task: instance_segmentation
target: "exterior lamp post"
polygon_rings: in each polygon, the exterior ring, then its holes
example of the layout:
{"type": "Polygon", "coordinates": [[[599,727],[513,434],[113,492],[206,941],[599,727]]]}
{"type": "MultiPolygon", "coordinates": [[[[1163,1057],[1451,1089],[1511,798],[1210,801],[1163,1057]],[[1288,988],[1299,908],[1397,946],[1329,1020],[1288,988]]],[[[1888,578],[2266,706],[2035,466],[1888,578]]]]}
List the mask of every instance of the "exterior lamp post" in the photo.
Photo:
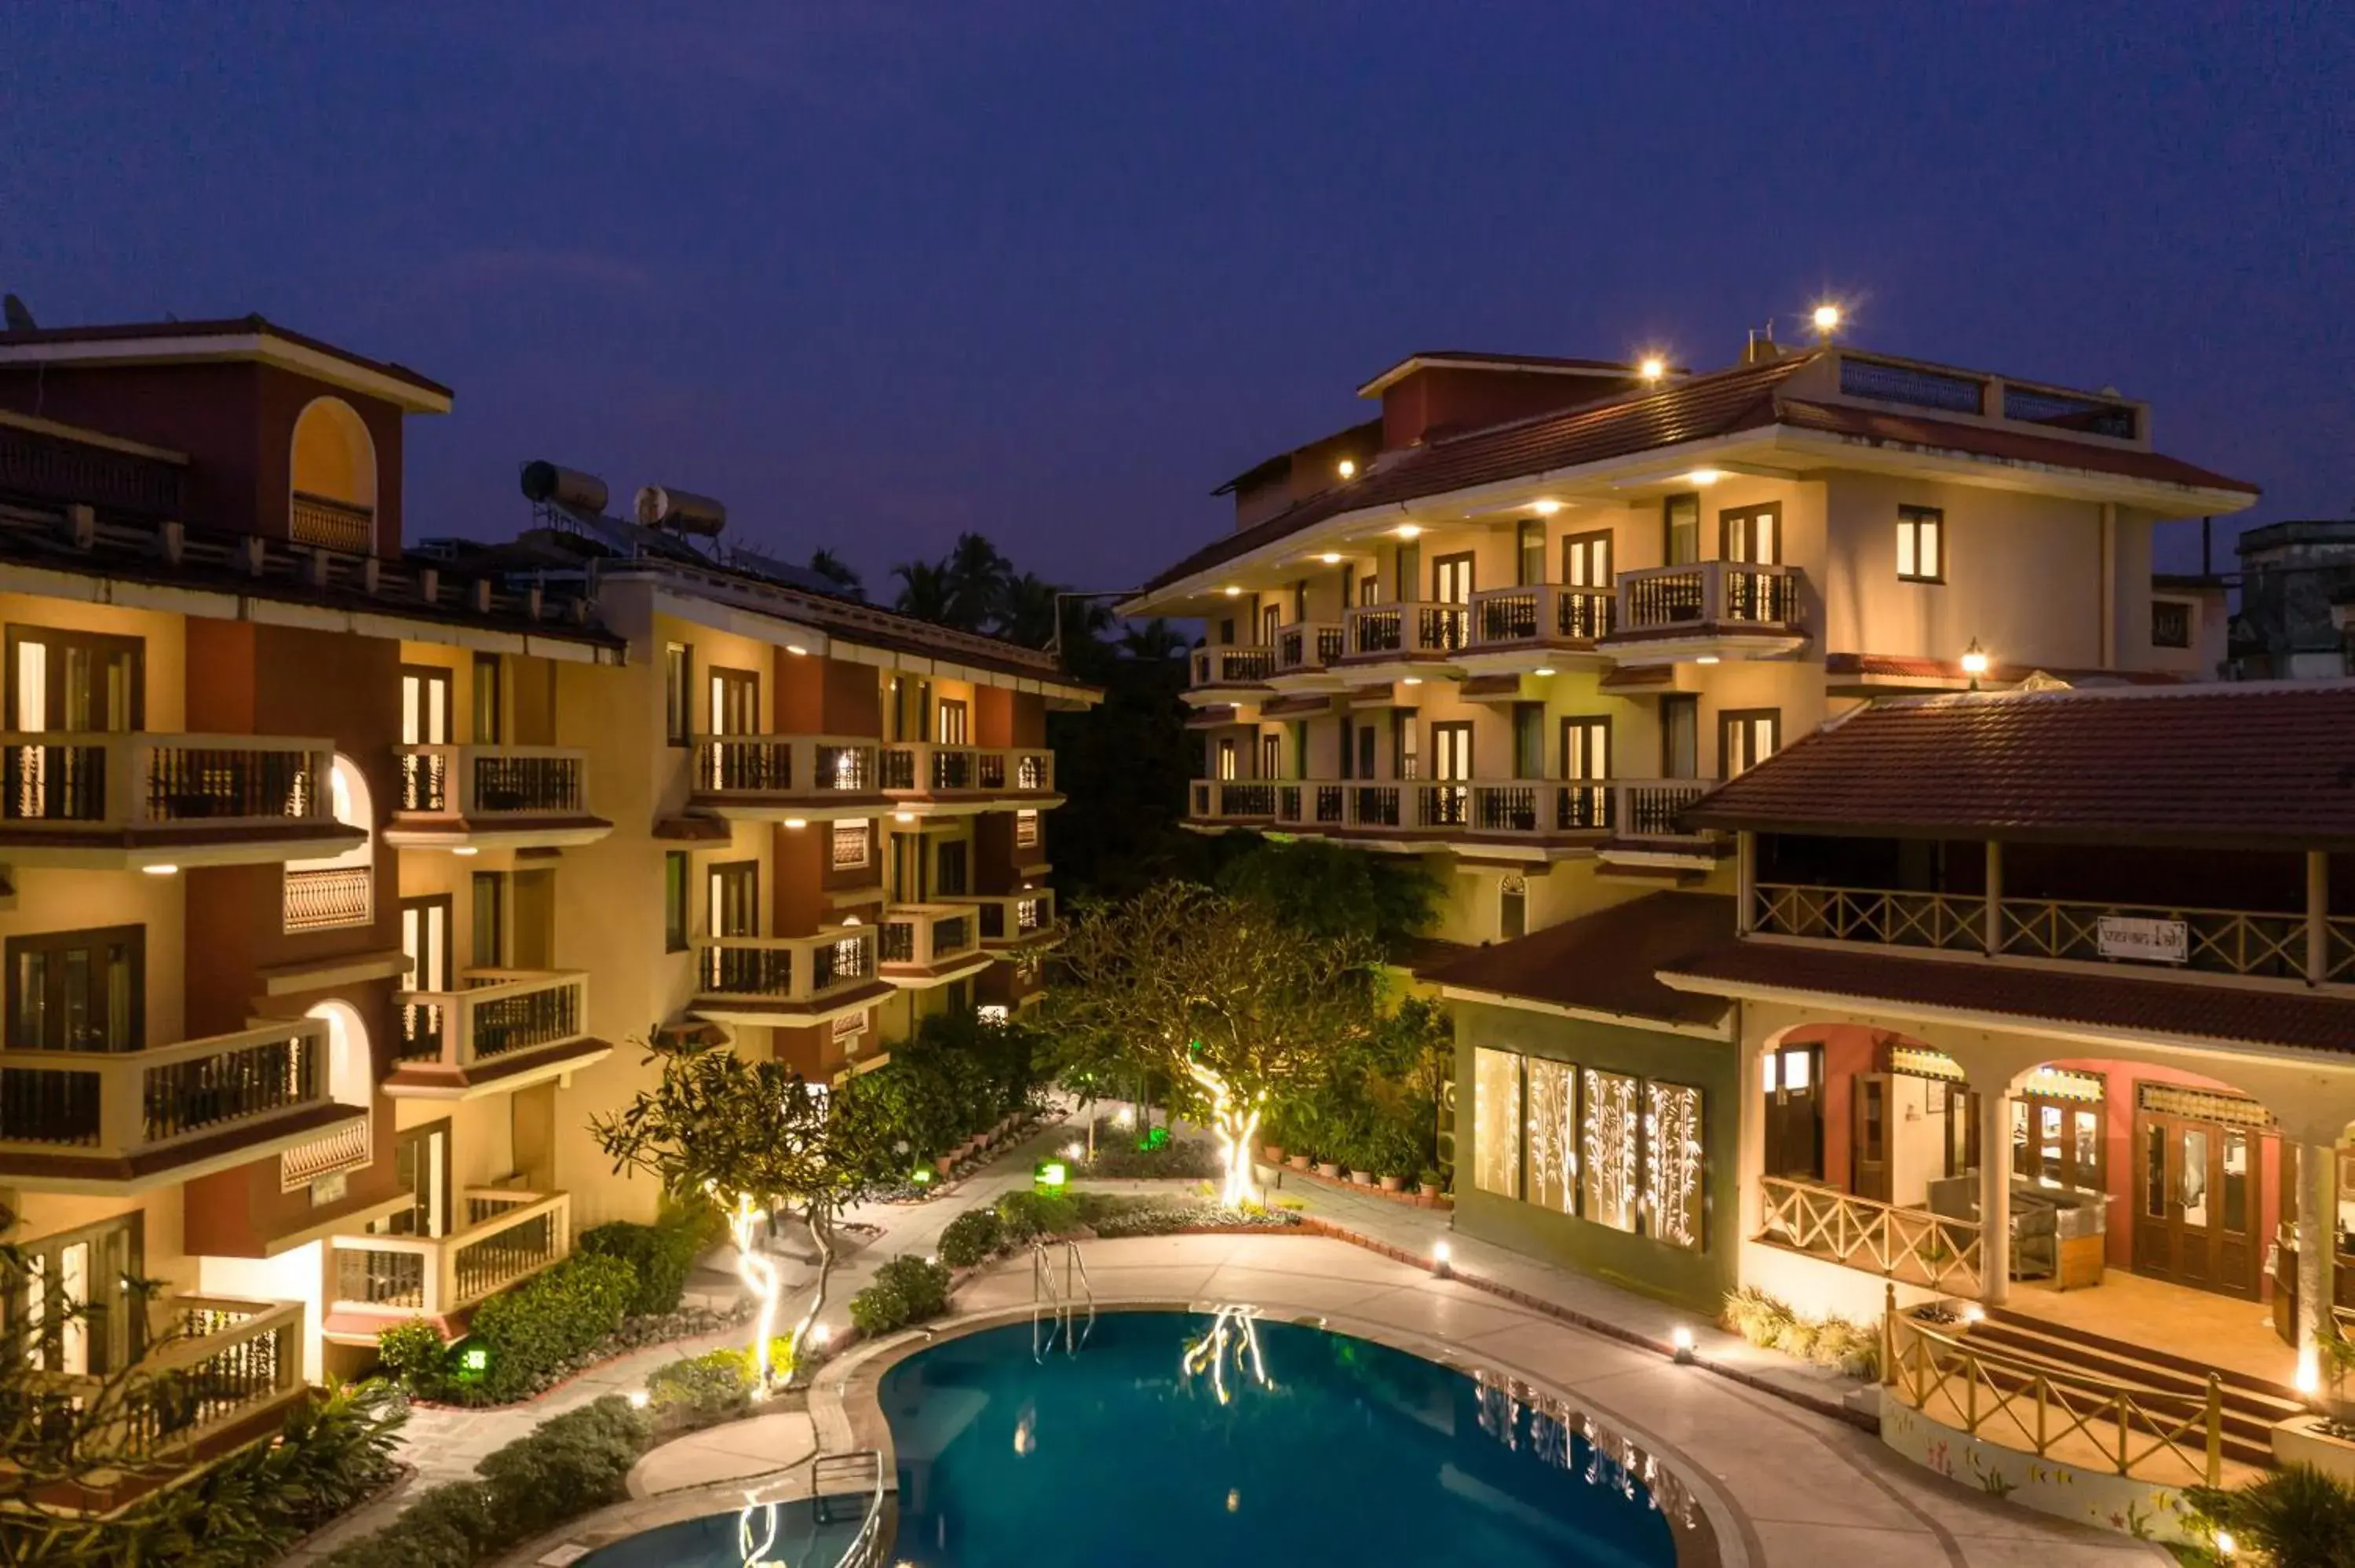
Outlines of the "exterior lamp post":
{"type": "Polygon", "coordinates": [[[1961,655],[1960,665],[1970,680],[1969,690],[1975,694],[1981,690],[1981,679],[1989,668],[1989,658],[1975,636],[1961,655]]]}

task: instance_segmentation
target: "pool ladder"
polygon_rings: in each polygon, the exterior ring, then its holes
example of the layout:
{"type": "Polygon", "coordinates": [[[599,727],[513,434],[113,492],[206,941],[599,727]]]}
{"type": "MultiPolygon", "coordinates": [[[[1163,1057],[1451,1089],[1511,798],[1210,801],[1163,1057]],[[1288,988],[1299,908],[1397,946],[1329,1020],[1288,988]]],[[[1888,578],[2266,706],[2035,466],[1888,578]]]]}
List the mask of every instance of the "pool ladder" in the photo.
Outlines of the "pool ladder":
{"type": "Polygon", "coordinates": [[[1075,1354],[1093,1328],[1096,1312],[1092,1291],[1078,1244],[1066,1240],[1052,1249],[1044,1240],[1034,1240],[1032,1250],[1034,1290],[1033,1320],[1034,1360],[1042,1362],[1060,1334],[1067,1354],[1075,1354]]]}

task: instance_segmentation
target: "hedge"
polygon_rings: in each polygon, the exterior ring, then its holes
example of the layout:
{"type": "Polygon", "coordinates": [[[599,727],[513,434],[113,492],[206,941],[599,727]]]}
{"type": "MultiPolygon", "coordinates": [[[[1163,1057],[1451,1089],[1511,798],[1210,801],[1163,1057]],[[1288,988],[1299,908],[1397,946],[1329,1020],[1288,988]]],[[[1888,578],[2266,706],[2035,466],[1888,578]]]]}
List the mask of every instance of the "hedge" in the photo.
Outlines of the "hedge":
{"type": "Polygon", "coordinates": [[[628,1316],[665,1315],[678,1308],[696,1260],[708,1244],[704,1224],[698,1216],[667,1216],[653,1225],[617,1221],[591,1228],[578,1237],[578,1252],[623,1259],[636,1272],[636,1286],[625,1308],[628,1316]]]}
{"type": "Polygon", "coordinates": [[[950,1270],[944,1264],[902,1255],[882,1266],[870,1284],[854,1296],[848,1307],[851,1319],[861,1334],[870,1339],[939,1316],[947,1309],[950,1270]]]}
{"type": "Polygon", "coordinates": [[[449,1377],[453,1392],[461,1400],[502,1403],[530,1393],[536,1380],[599,1343],[619,1328],[640,1285],[634,1268],[620,1257],[578,1253],[511,1289],[488,1298],[474,1309],[466,1345],[486,1351],[486,1361],[478,1378],[449,1377]]]}

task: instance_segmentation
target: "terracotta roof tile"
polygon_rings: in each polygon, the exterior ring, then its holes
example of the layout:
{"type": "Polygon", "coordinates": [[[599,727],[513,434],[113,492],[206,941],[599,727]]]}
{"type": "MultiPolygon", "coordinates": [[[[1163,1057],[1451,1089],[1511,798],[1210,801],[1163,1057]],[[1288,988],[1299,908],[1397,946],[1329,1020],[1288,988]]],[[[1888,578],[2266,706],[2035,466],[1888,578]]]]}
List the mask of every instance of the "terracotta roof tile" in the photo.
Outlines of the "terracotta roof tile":
{"type": "Polygon", "coordinates": [[[2355,844],[2355,682],[2233,684],[1888,698],[1857,709],[1705,796],[1684,814],[1688,823],[1713,828],[1898,836],[1940,833],[2012,838],[2099,838],[2133,842],[2324,847],[2355,844]]]}
{"type": "Polygon", "coordinates": [[[1416,976],[1428,983],[1546,1002],[1595,1012],[1690,1025],[1715,1025],[1728,1011],[1721,999],[1674,990],[1655,979],[1656,969],[1728,939],[1734,928],[1734,899],[1723,895],[1662,891],[1560,924],[1516,940],[1469,949],[1461,956],[1416,966],[1416,976]]]}
{"type": "Polygon", "coordinates": [[[1696,983],[1841,997],[1888,1007],[1996,1013],[2046,1023],[2355,1054],[2355,997],[2189,982],[2176,980],[2014,967],[1999,963],[1914,959],[1774,943],[1728,941],[1693,956],[1662,964],[1661,973],[1696,983]]]}

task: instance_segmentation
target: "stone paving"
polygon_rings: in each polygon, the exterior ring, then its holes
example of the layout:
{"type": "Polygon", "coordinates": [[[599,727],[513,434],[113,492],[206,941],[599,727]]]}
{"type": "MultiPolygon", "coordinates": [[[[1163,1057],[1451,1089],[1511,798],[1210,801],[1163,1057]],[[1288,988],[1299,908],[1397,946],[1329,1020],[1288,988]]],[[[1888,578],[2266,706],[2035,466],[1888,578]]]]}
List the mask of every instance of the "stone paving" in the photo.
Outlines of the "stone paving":
{"type": "MultiPolygon", "coordinates": [[[[1695,1316],[1451,1232],[1450,1215],[1311,1182],[1275,1190],[1314,1218],[1421,1261],[1445,1241],[1453,1272],[1538,1298],[1593,1325],[1583,1326],[1345,1241],[1241,1234],[1127,1239],[1082,1244],[1097,1300],[1248,1302],[1274,1309],[1312,1313],[1455,1360],[1485,1361],[1574,1395],[1717,1485],[1728,1563],[1940,1563],[1976,1568],[2035,1562],[2041,1568],[2105,1568],[2170,1561],[2159,1549],[2002,1504],[1899,1461],[1869,1435],[1830,1414],[1859,1384],[1748,1345],[1695,1316]],[[1734,1374],[1676,1365],[1663,1353],[1678,1329],[1689,1330],[1702,1359],[1734,1374]]],[[[553,1414],[606,1393],[634,1390],[655,1365],[735,1339],[731,1333],[634,1353],[527,1404],[481,1412],[418,1411],[403,1446],[419,1476],[401,1492],[347,1521],[314,1551],[381,1526],[422,1486],[472,1473],[474,1461],[553,1414]]],[[[630,1528],[697,1510],[683,1485],[757,1476],[798,1491],[783,1471],[813,1451],[808,1417],[787,1412],[697,1435],[650,1455],[632,1481],[634,1496],[673,1495],[629,1507],[630,1528]]],[[[824,1320],[837,1330],[847,1324],[847,1301],[879,1263],[900,1254],[928,1255],[950,1219],[1028,1182],[1030,1162],[1071,1136],[1049,1128],[953,1191],[920,1206],[876,1206],[851,1217],[881,1230],[837,1265],[824,1320]]],[[[1015,1258],[984,1270],[959,1289],[955,1318],[1029,1306],[1029,1263],[1015,1258]]],[[[808,1287],[812,1270],[788,1257],[787,1304],[808,1287]]],[[[1170,1192],[1172,1182],[1092,1182],[1096,1191],[1170,1192]]]]}

